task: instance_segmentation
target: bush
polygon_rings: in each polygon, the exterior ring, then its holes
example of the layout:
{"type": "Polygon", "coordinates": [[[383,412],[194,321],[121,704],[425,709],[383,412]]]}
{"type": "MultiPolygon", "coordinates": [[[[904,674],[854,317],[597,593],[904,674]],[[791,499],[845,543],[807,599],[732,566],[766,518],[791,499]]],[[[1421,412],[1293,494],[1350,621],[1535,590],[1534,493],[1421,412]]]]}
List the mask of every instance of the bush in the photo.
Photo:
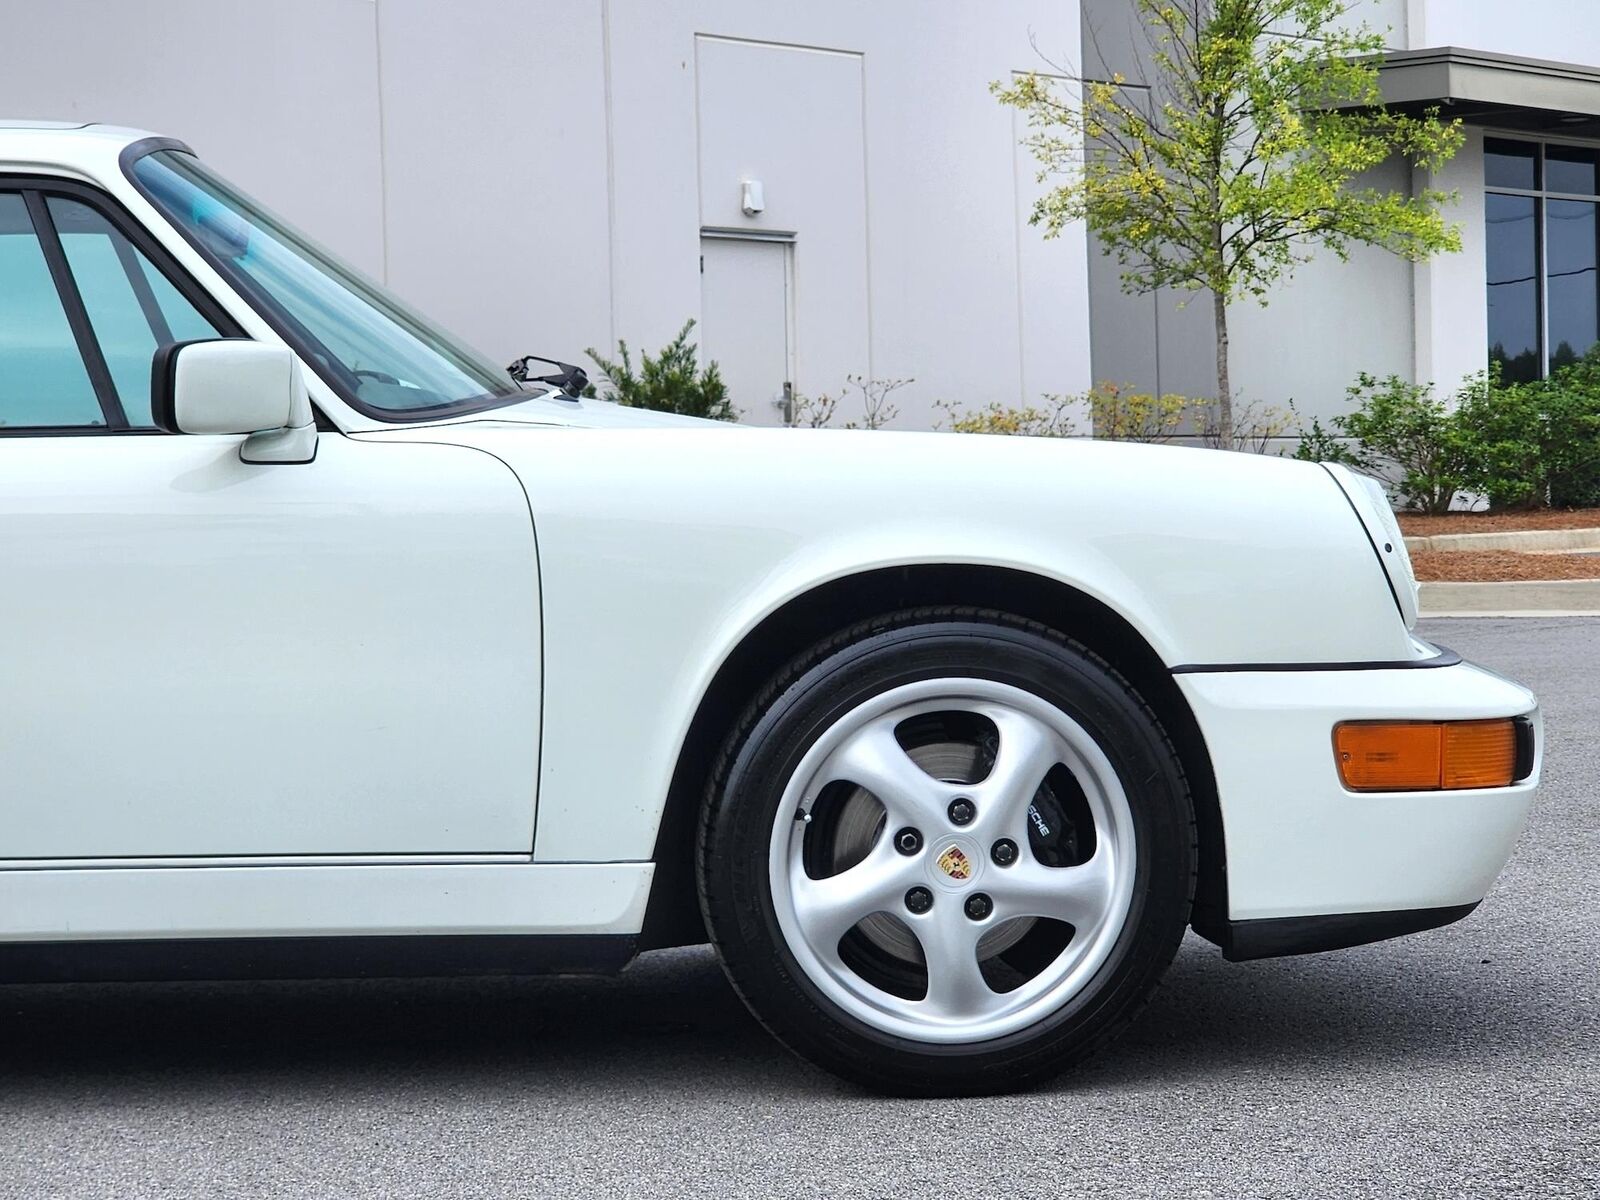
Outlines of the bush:
{"type": "Polygon", "coordinates": [[[1452,405],[1434,396],[1432,385],[1412,385],[1392,376],[1380,382],[1364,374],[1349,391],[1357,411],[1333,419],[1333,426],[1359,443],[1360,451],[1345,459],[1334,456],[1344,452],[1315,421],[1296,457],[1348,462],[1374,470],[1386,462],[1398,465],[1403,475],[1398,489],[1412,506],[1431,512],[1445,512],[1455,491],[1473,491],[1487,496],[1491,509],[1600,506],[1600,350],[1599,346],[1582,359],[1561,368],[1547,379],[1511,384],[1501,383],[1497,368],[1466,378],[1452,405]]]}
{"type": "Polygon", "coordinates": [[[1492,378],[1472,380],[1473,386],[1464,389],[1456,412],[1457,434],[1466,457],[1465,487],[1487,495],[1491,509],[1501,510],[1543,507],[1548,493],[1541,434],[1544,389],[1541,383],[1495,386],[1492,378]]]}
{"type": "Polygon", "coordinates": [[[1009,406],[994,402],[980,409],[968,411],[948,403],[937,404],[950,416],[949,428],[956,432],[1048,437],[1080,436],[1070,410],[1082,403],[1088,410],[1095,439],[1157,443],[1170,442],[1180,435],[1185,418],[1197,407],[1194,401],[1176,394],[1157,395],[1132,391],[1128,386],[1101,382],[1083,395],[1044,394],[1039,405],[1009,406]]]}
{"type": "Polygon", "coordinates": [[[1584,507],[1600,504],[1600,351],[1592,351],[1586,357],[1561,368],[1548,379],[1508,385],[1499,384],[1494,378],[1466,392],[1456,415],[1470,462],[1469,486],[1488,495],[1492,508],[1584,507]]]}
{"type": "Polygon", "coordinates": [[[1045,406],[1041,408],[1030,406],[1005,406],[995,402],[975,411],[966,411],[951,403],[941,402],[936,405],[947,413],[950,419],[949,427],[953,432],[1045,437],[1075,437],[1075,426],[1068,412],[1077,397],[1047,395],[1043,398],[1045,406]]]}
{"type": "Polygon", "coordinates": [[[1254,401],[1244,402],[1236,399],[1233,405],[1232,433],[1226,438],[1222,436],[1219,406],[1213,401],[1196,402],[1192,409],[1201,444],[1209,448],[1264,454],[1271,442],[1287,434],[1294,424],[1294,408],[1291,400],[1288,410],[1254,401]]]}
{"type": "Polygon", "coordinates": [[[1169,442],[1179,434],[1185,418],[1195,406],[1187,397],[1174,394],[1157,395],[1135,392],[1126,387],[1103,382],[1091,389],[1084,398],[1089,408],[1094,436],[1102,439],[1155,443],[1169,442]]]}
{"type": "Polygon", "coordinates": [[[824,393],[812,397],[795,392],[787,422],[790,427],[831,428],[843,401],[856,394],[860,405],[861,418],[845,421],[841,428],[848,430],[874,430],[886,427],[899,415],[898,407],[888,399],[896,391],[916,381],[912,378],[894,379],[879,379],[850,374],[838,394],[824,393]]]}
{"type": "MultiPolygon", "coordinates": [[[[1376,456],[1395,464],[1402,472],[1397,487],[1407,506],[1429,513],[1447,512],[1456,493],[1468,487],[1474,479],[1473,463],[1459,422],[1446,401],[1435,396],[1432,385],[1411,385],[1395,375],[1379,380],[1364,372],[1347,391],[1357,410],[1332,419],[1339,432],[1357,441],[1368,466],[1376,456]]],[[[1470,377],[1463,393],[1488,389],[1486,376],[1470,377]]]]}
{"type": "Polygon", "coordinates": [[[716,362],[710,362],[702,371],[698,367],[698,348],[688,340],[696,321],[689,319],[675,338],[654,357],[647,353],[641,354],[639,368],[636,374],[628,345],[619,339],[617,360],[606,359],[591,347],[586,353],[608,380],[609,390],[603,397],[626,406],[734,422],[738,416],[729,399],[716,362]]]}
{"type": "Polygon", "coordinates": [[[1550,504],[1557,507],[1600,507],[1600,348],[1596,348],[1574,365],[1560,369],[1542,385],[1544,393],[1540,425],[1543,474],[1550,504]]]}
{"type": "Polygon", "coordinates": [[[1324,463],[1336,463],[1360,469],[1367,469],[1369,465],[1364,457],[1357,451],[1352,449],[1347,440],[1322,427],[1318,419],[1314,417],[1309,430],[1302,428],[1297,431],[1299,442],[1293,456],[1296,460],[1324,463]]]}

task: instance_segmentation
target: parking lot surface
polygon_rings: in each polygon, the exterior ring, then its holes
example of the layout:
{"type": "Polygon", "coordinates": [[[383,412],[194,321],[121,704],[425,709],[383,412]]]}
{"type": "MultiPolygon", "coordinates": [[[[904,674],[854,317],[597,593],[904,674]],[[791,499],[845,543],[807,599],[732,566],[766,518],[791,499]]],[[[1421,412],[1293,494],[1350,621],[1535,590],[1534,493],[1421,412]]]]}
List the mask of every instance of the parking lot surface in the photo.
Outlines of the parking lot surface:
{"type": "Polygon", "coordinates": [[[321,1196],[871,1197],[1130,1196],[1217,1197],[1600,1196],[1600,619],[1426,621],[1424,634],[1533,686],[1541,695],[1549,740],[1544,790],[1511,864],[1487,902],[1463,923],[1406,939],[1319,956],[1233,965],[1191,936],[1150,1008],[1122,1040],[1071,1076],[1032,1094],[972,1101],[900,1101],[867,1096],[790,1058],[744,1012],[706,949],[648,954],[620,979],[0,987],[0,1197],[321,1196]]]}

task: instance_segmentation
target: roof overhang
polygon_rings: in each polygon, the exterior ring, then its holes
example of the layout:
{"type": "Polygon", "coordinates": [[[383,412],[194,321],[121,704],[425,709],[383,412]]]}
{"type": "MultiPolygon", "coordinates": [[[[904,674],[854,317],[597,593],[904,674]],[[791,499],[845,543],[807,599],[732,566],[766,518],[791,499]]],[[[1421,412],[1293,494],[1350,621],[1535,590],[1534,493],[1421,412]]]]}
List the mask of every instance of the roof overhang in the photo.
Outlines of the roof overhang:
{"type": "Polygon", "coordinates": [[[1458,117],[1466,123],[1521,130],[1564,133],[1574,136],[1600,136],[1600,68],[1448,47],[1386,53],[1380,67],[1380,85],[1386,106],[1405,112],[1438,106],[1446,117],[1458,117]]]}

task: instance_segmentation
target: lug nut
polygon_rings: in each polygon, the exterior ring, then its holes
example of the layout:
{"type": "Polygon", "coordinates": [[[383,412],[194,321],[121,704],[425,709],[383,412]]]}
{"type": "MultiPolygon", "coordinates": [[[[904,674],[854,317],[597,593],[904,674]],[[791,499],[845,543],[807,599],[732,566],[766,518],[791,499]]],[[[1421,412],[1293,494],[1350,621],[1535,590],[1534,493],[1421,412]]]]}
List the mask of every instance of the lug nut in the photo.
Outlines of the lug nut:
{"type": "Polygon", "coordinates": [[[989,895],[981,893],[974,893],[967,898],[964,907],[967,916],[973,920],[978,921],[986,918],[993,912],[993,903],[989,895]]]}
{"type": "Polygon", "coordinates": [[[1016,862],[1018,857],[1018,848],[1015,842],[1009,839],[1000,839],[993,844],[991,851],[991,855],[994,862],[1001,867],[1007,867],[1016,862]]]}
{"type": "Polygon", "coordinates": [[[924,887],[919,886],[909,889],[905,896],[905,903],[907,908],[911,913],[920,915],[929,911],[933,903],[933,896],[930,890],[924,887]]]}
{"type": "Polygon", "coordinates": [[[900,854],[909,856],[918,852],[922,846],[922,838],[919,831],[914,828],[908,827],[902,829],[895,835],[894,842],[895,847],[900,854]]]}
{"type": "Polygon", "coordinates": [[[959,798],[951,802],[948,809],[948,816],[952,823],[958,826],[964,826],[970,824],[976,816],[976,808],[971,800],[964,798],[959,798]]]}

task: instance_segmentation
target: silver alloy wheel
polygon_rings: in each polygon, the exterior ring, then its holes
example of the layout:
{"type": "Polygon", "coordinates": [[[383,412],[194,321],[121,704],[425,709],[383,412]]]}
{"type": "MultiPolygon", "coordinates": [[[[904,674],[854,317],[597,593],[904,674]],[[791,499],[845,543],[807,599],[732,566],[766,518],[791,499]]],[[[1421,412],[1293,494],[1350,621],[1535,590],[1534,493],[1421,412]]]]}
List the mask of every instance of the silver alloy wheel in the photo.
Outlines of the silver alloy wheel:
{"type": "Polygon", "coordinates": [[[891,689],[848,713],[820,736],[789,780],[771,835],[769,873],[776,917],[791,953],[812,983],[847,1013],[880,1031],[923,1042],[962,1043],[996,1038],[1029,1026],[1060,1008],[1094,976],[1111,952],[1131,907],[1136,859],[1132,816],[1124,789],[1108,759],[1085,729],[1060,709],[1030,692],[988,679],[932,679],[891,689]],[[897,738],[897,730],[916,717],[965,713],[991,724],[998,738],[991,764],[980,779],[951,781],[930,775],[897,738]],[[1071,772],[1093,821],[1094,852],[1078,866],[1047,867],[1030,849],[1030,806],[1057,765],[1071,772]],[[826,788],[853,784],[882,806],[863,855],[850,855],[842,869],[818,879],[807,869],[807,827],[826,788]],[[899,995],[861,974],[840,951],[847,934],[869,922],[880,945],[891,917],[914,938],[926,978],[921,998],[899,995]],[[1013,944],[1018,923],[1041,918],[1070,927],[1070,940],[1047,962],[1010,990],[995,990],[982,965],[1013,944]],[[991,860],[991,847],[1002,838],[1021,848],[1016,861],[1004,867],[991,860]],[[893,834],[906,827],[920,831],[922,845],[911,855],[895,848],[893,834]],[[958,799],[971,800],[977,814],[964,826],[952,821],[949,806],[958,799]],[[907,893],[920,887],[934,897],[926,912],[907,907],[907,893]],[[968,902],[979,893],[992,901],[992,911],[978,919],[968,914],[968,902]]]}

